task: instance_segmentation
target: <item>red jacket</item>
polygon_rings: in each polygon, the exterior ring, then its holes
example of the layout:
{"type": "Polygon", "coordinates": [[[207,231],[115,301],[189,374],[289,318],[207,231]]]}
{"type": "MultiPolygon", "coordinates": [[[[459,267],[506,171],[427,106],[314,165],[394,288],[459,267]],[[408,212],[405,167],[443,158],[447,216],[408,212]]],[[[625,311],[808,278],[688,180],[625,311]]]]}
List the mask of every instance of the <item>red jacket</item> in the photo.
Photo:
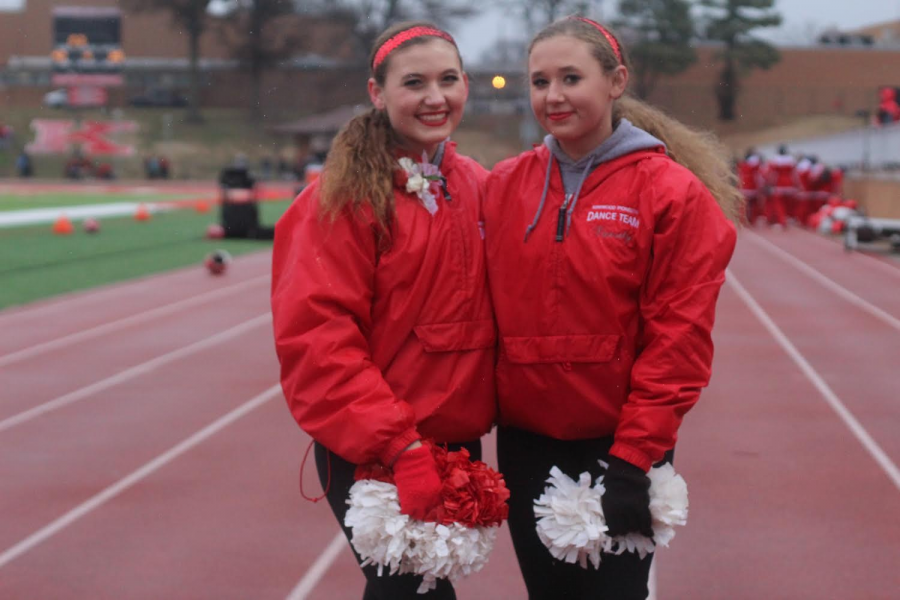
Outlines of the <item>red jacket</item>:
{"type": "Polygon", "coordinates": [[[415,195],[395,187],[395,215],[388,248],[379,245],[379,228],[369,211],[356,216],[344,213],[332,223],[319,214],[318,181],[304,190],[277,224],[273,258],[272,304],[276,349],[281,365],[281,384],[292,414],[306,433],[343,458],[356,464],[380,461],[389,465],[399,452],[422,435],[444,443],[476,440],[491,428],[497,411],[493,373],[496,333],[487,289],[478,200],[487,172],[471,159],[456,154],[452,143],[447,143],[441,167],[451,199],[438,198],[439,210],[432,217],[415,195]]]}
{"type": "Polygon", "coordinates": [[[767,175],[768,183],[774,188],[774,192],[785,194],[792,194],[796,193],[798,184],[795,159],[789,155],[783,155],[779,154],[774,156],[768,161],[767,170],[767,175]]]}
{"type": "Polygon", "coordinates": [[[736,232],[706,188],[690,172],[667,157],[661,149],[635,152],[597,166],[584,182],[567,237],[555,242],[559,209],[564,195],[559,171],[554,167],[543,215],[525,243],[524,234],[536,213],[550,152],[543,146],[497,165],[489,179],[485,201],[486,242],[490,285],[501,339],[497,373],[501,423],[559,439],[581,439],[615,435],[612,454],[646,470],[674,445],[682,417],[696,402],[710,375],[713,347],[711,339],[715,305],[736,240],[736,232]]]}
{"type": "Polygon", "coordinates": [[[755,192],[759,190],[761,186],[761,162],[758,156],[754,155],[738,163],[738,173],[741,189],[745,192],[755,192]]]}

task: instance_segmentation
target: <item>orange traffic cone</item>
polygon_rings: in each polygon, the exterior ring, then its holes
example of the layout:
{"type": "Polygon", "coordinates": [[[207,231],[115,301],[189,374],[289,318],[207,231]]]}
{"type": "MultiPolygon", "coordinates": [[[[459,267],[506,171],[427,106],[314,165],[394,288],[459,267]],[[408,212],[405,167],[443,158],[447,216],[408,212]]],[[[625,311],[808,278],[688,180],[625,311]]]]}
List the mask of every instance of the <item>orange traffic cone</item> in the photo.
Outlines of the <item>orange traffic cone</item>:
{"type": "Polygon", "coordinates": [[[142,203],[138,205],[138,206],[134,215],[134,219],[138,221],[147,221],[152,217],[146,206],[142,203]]]}
{"type": "Polygon", "coordinates": [[[194,208],[197,213],[207,213],[210,211],[211,207],[209,202],[204,200],[196,201],[194,208]]]}
{"type": "Polygon", "coordinates": [[[53,233],[59,235],[68,235],[74,232],[74,228],[72,224],[65,214],[61,214],[54,223],[52,229],[53,233]]]}

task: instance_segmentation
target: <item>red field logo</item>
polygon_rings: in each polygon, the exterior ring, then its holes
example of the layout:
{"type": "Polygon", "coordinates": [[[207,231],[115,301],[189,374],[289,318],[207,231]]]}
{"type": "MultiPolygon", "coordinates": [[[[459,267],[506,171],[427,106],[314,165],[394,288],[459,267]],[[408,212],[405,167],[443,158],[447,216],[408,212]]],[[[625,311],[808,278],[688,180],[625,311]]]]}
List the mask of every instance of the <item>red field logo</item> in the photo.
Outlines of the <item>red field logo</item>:
{"type": "Polygon", "coordinates": [[[31,127],[35,132],[35,140],[26,147],[28,151],[35,154],[69,154],[73,146],[80,146],[82,153],[86,155],[104,155],[131,156],[136,152],[133,145],[116,143],[106,137],[118,133],[131,133],[138,130],[138,124],[133,121],[84,121],[78,126],[71,120],[34,119],[31,123],[31,127]]]}

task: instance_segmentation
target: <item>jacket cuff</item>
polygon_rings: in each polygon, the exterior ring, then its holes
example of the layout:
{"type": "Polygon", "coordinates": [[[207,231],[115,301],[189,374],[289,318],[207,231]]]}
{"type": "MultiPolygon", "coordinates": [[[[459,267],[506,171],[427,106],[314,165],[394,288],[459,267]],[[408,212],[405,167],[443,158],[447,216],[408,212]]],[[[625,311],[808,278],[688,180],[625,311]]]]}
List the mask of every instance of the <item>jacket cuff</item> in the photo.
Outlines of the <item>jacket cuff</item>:
{"type": "Polygon", "coordinates": [[[389,442],[387,446],[382,450],[379,456],[380,462],[385,466],[390,467],[402,451],[408,446],[414,442],[419,440],[420,436],[415,427],[407,430],[389,442]]]}
{"type": "Polygon", "coordinates": [[[646,454],[633,447],[620,442],[615,442],[608,453],[612,456],[615,456],[637,467],[642,469],[645,473],[649,471],[653,463],[652,459],[646,454]]]}

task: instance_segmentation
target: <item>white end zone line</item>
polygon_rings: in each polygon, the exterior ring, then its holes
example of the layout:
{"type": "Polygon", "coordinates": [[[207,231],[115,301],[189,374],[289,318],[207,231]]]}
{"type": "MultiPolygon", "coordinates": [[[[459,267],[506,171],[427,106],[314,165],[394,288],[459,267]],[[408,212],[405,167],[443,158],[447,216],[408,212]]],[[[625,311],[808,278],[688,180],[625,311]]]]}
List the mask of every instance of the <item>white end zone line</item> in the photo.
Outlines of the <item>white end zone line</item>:
{"type": "Polygon", "coordinates": [[[24,411],[0,421],[0,433],[52,411],[56,410],[139,376],[150,372],[159,367],[238,336],[270,320],[270,313],[265,313],[222,332],[189,345],[167,353],[129,368],[114,375],[24,411]]]}
{"type": "Polygon", "coordinates": [[[339,531],[323,552],[308,570],[300,581],[285,599],[288,600],[305,600],[325,574],[331,565],[341,552],[347,546],[347,540],[343,532],[339,531]]]}
{"type": "Polygon", "coordinates": [[[888,477],[898,490],[900,490],[900,470],[891,460],[821,377],[738,280],[732,271],[728,268],[726,280],[736,292],[747,306],[824,398],[826,402],[836,413],[888,477]]]}
{"type": "Polygon", "coordinates": [[[22,555],[121,493],[224,428],[266,402],[281,395],[281,387],[278,383],[215,421],[112,485],[108,487],[81,504],[0,554],[0,568],[22,555]]]}
{"type": "Polygon", "coordinates": [[[900,332],[900,320],[856,295],[827,277],[801,260],[755,233],[751,233],[751,236],[759,246],[789,263],[805,274],[844,299],[900,332]]]}
{"type": "Polygon", "coordinates": [[[237,284],[211,291],[145,311],[136,315],[119,319],[78,332],[32,346],[4,355],[0,355],[0,368],[54,350],[103,335],[157,318],[165,316],[187,308],[239,292],[269,279],[269,275],[263,275],[237,284]]]}

